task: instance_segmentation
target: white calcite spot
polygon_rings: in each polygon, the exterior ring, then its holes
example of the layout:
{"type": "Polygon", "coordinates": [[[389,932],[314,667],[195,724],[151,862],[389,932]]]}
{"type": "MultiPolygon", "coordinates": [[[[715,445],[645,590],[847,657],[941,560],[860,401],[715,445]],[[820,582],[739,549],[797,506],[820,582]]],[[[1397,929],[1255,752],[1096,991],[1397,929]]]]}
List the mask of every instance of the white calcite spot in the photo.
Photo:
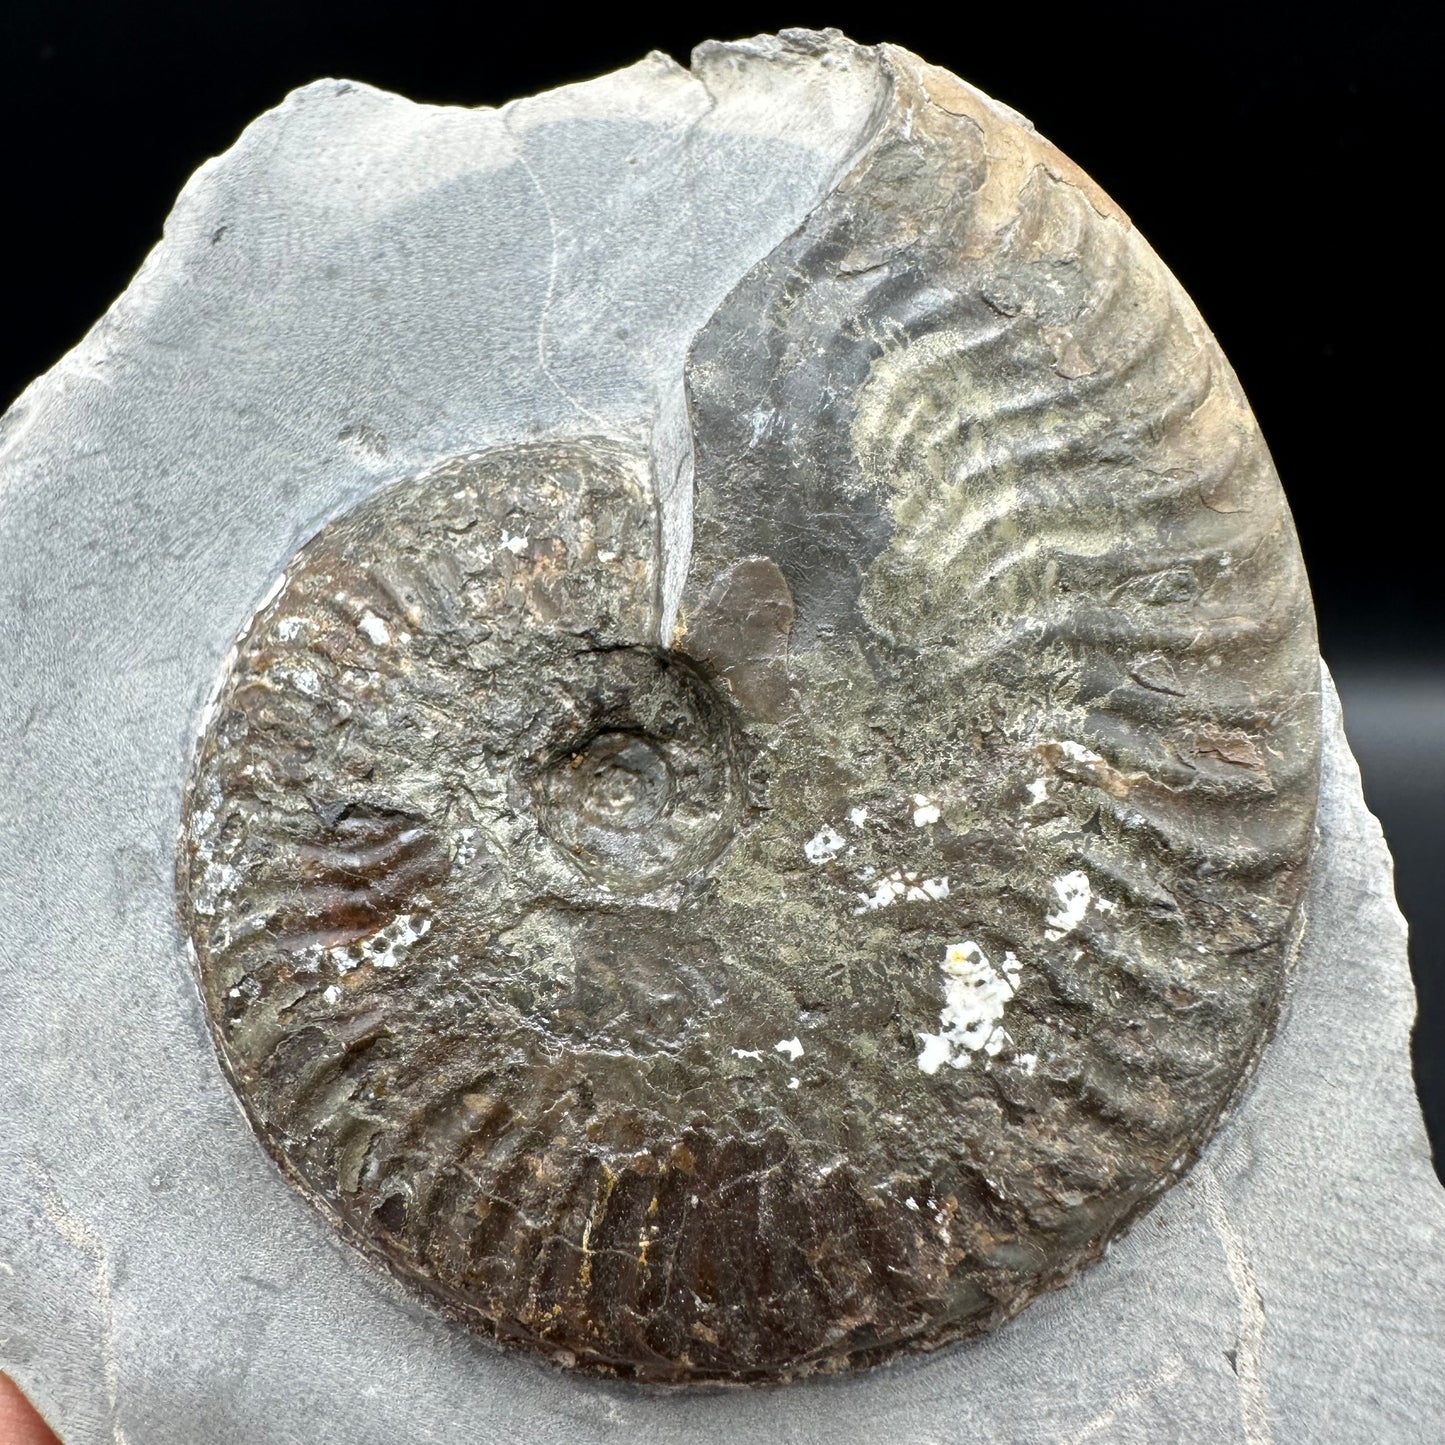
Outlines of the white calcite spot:
{"type": "Polygon", "coordinates": [[[399,915],[383,928],[361,943],[368,962],[379,968],[395,968],[402,962],[412,946],[431,930],[430,918],[416,919],[411,913],[399,915]]]}
{"type": "Polygon", "coordinates": [[[936,823],[940,817],[940,811],[937,805],[924,794],[915,794],[913,798],[914,807],[913,816],[914,826],[921,827],[936,823]]]}
{"type": "Polygon", "coordinates": [[[794,1062],[804,1054],[804,1047],[797,1036],[790,1039],[784,1039],[775,1044],[774,1048],[776,1052],[788,1054],[790,1061],[794,1062]]]}
{"type": "Polygon", "coordinates": [[[899,870],[895,870],[879,879],[872,894],[864,893],[857,894],[862,906],[852,911],[857,915],[892,905],[905,895],[907,887],[899,870]]]}
{"type": "Polygon", "coordinates": [[[868,813],[866,807],[855,807],[850,810],[849,815],[849,820],[852,826],[856,828],[861,828],[865,826],[868,817],[868,813]]]}
{"type": "Polygon", "coordinates": [[[1048,788],[1046,778],[1040,777],[1026,785],[1029,793],[1029,806],[1038,806],[1047,800],[1048,788]]]}
{"type": "Polygon", "coordinates": [[[894,869],[877,881],[871,894],[861,892],[856,895],[862,905],[852,910],[856,916],[903,901],[914,902],[938,901],[949,896],[950,889],[947,877],[926,878],[913,871],[894,869]]]}
{"type": "Polygon", "coordinates": [[[1086,746],[1073,741],[1060,741],[1057,745],[1066,757],[1071,761],[1082,764],[1099,764],[1105,761],[1101,755],[1086,746]]]}
{"type": "Polygon", "coordinates": [[[809,862],[817,865],[831,860],[845,845],[846,839],[830,826],[824,825],[814,837],[804,844],[804,852],[809,862]]]}
{"type": "Polygon", "coordinates": [[[266,609],[276,598],[280,593],[287,580],[287,573],[283,571],[272,582],[258,604],[256,610],[258,615],[266,609]]]}
{"type": "Polygon", "coordinates": [[[208,916],[214,916],[218,911],[221,898],[231,893],[240,877],[239,870],[229,863],[213,861],[209,848],[203,853],[197,853],[202,866],[199,880],[193,889],[193,906],[196,912],[208,916]]]}
{"type": "Polygon", "coordinates": [[[944,1035],[921,1033],[919,1037],[922,1047],[917,1059],[919,1070],[930,1075],[936,1074],[941,1066],[952,1061],[953,1050],[950,1040],[944,1035]]]}
{"type": "Polygon", "coordinates": [[[412,947],[431,930],[431,919],[407,913],[397,916],[382,928],[352,944],[324,949],[317,947],[300,950],[296,956],[299,967],[330,962],[339,974],[345,974],[364,964],[390,969],[400,965],[412,947]]]}
{"type": "Polygon", "coordinates": [[[741,1059],[748,1058],[759,1061],[762,1061],[763,1056],[761,1050],[746,1050],[733,1047],[730,1052],[737,1058],[741,1059]]]}
{"type": "Polygon", "coordinates": [[[375,646],[387,646],[391,640],[390,633],[385,621],[370,610],[365,610],[358,623],[358,628],[375,646]]]}
{"type": "Polygon", "coordinates": [[[475,858],[477,851],[475,841],[476,829],[471,827],[461,827],[457,833],[457,843],[454,862],[459,866],[466,866],[475,858]]]}
{"type": "Polygon", "coordinates": [[[1054,879],[1051,886],[1058,900],[1058,906],[1046,916],[1045,936],[1052,942],[1062,939],[1082,922],[1089,908],[1092,896],[1091,884],[1086,874],[1080,870],[1073,870],[1054,879]]]}
{"type": "Polygon", "coordinates": [[[334,1005],[341,997],[342,991],[338,985],[333,984],[328,986],[324,989],[322,997],[326,1003],[334,1005]]]}
{"type": "Polygon", "coordinates": [[[797,1077],[790,1077],[787,1087],[791,1090],[797,1090],[800,1086],[800,1079],[797,1077]]]}
{"type": "Polygon", "coordinates": [[[504,528],[502,532],[501,546],[516,556],[522,556],[528,549],[530,538],[525,534],[512,535],[504,528]]]}
{"type": "Polygon", "coordinates": [[[276,634],[281,641],[288,642],[294,641],[307,626],[306,619],[298,616],[288,616],[280,619],[276,625],[276,634]]]}
{"type": "Polygon", "coordinates": [[[318,675],[312,668],[302,668],[294,671],[291,675],[291,679],[298,690],[308,696],[314,697],[318,695],[320,690],[320,683],[318,675]]]}
{"type": "Polygon", "coordinates": [[[955,1068],[967,1067],[973,1054],[982,1051],[991,1058],[1013,1042],[1002,1024],[1006,1004],[1017,992],[1021,967],[1013,952],[1006,952],[1001,965],[996,969],[977,942],[966,941],[948,945],[940,968],[944,978],[945,1004],[940,1016],[939,1033],[919,1033],[920,1050],[917,1061],[921,1071],[932,1076],[945,1062],[955,1068]]]}

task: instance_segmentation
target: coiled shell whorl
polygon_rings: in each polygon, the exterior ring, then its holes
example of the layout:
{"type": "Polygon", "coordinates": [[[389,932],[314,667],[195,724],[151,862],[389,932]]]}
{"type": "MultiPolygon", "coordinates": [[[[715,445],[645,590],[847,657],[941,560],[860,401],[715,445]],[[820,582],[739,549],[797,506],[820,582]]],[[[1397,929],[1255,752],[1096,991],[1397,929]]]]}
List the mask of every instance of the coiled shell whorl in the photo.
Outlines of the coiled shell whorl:
{"type": "Polygon", "coordinates": [[[686,369],[692,488],[662,487],[655,447],[590,431],[470,453],[384,487],[305,544],[238,640],[200,742],[179,869],[180,902],[221,1055],[258,1131],[294,1182],[361,1247],[461,1321],[570,1364],[655,1381],[766,1381],[855,1366],[987,1330],[1078,1270],[1188,1165],[1245,1083],[1279,1006],[1312,840],[1318,761],[1317,649],[1298,545],[1266,450],[1233,374],[1186,296],[1120,212],[1022,120],[903,51],[868,51],[888,94],[864,148],[803,226],[748,273],[696,338],[686,369]]]}

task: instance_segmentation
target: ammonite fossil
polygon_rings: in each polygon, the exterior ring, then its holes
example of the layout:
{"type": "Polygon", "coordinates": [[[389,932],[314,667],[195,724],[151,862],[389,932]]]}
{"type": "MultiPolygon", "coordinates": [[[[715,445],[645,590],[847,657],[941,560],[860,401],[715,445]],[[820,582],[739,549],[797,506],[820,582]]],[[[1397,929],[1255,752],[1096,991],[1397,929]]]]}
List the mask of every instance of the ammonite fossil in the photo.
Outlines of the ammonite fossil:
{"type": "Polygon", "coordinates": [[[1298,548],[1269,457],[1235,379],[1190,302],[1123,215],[1025,123],[948,75],[888,47],[848,55],[877,71],[885,97],[865,144],[803,226],[748,273],[695,339],[685,368],[686,436],[575,434],[509,441],[392,481],[303,546],[237,641],[201,739],[179,867],[181,907],[222,1058],[257,1130],[294,1183],[360,1247],[461,1321],[570,1365],[652,1381],[768,1381],[862,1365],[990,1329],[1075,1272],[1186,1168],[1247,1079],[1280,1001],[1312,837],[1318,746],[1316,641],[1298,548]]]}

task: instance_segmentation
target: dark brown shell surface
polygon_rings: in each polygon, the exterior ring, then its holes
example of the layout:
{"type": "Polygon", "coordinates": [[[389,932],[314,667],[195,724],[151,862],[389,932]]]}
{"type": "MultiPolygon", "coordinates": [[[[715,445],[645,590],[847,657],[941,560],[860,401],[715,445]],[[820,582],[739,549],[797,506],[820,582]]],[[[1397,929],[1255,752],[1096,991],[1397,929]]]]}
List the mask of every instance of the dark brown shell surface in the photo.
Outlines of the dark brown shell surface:
{"type": "Polygon", "coordinates": [[[884,48],[891,101],[855,166],[798,231],[748,274],[696,339],[685,372],[695,465],[690,549],[673,599],[650,453],[599,434],[494,448],[391,483],[307,542],[237,642],[199,744],[179,866],[179,901],[223,1062],[263,1140],[301,1190],[367,1252],[459,1320],[570,1365],[651,1381],[772,1381],[866,1364],[988,1330],[1076,1272],[1188,1165],[1245,1083],[1278,1009],[1312,841],[1319,736],[1316,638],[1297,543],[1265,446],[1228,365],[1179,286],[1114,206],[1028,127],[943,72],[884,48]]]}

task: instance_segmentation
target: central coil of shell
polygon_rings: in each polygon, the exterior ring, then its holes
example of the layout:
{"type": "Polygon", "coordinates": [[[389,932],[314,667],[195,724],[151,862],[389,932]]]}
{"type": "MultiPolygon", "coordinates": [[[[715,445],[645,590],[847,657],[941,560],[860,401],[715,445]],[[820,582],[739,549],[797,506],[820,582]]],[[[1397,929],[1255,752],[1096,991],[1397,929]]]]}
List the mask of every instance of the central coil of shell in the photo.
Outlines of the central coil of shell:
{"type": "Polygon", "coordinates": [[[570,652],[565,663],[567,695],[552,702],[554,713],[567,720],[530,781],[532,800],[542,832],[564,848],[590,878],[619,893],[642,893],[700,876],[732,839],[743,812],[745,783],[739,772],[740,739],[732,708],[685,659],[651,649],[611,648],[593,652],[570,652]]]}
{"type": "Polygon", "coordinates": [[[1308,859],[1318,766],[1317,658],[1303,569],[1273,469],[1232,374],[1185,296],[1121,215],[1044,142],[946,75],[882,50],[892,98],[875,136],[833,195],[739,286],[697,339],[686,370],[695,478],[681,597],[672,598],[654,456],[625,440],[591,435],[487,449],[391,484],[307,542],[237,642],[199,748],[179,872],[181,906],[223,1060],[261,1136],[308,1195],[369,1253],[465,1322],[569,1364],[656,1381],[775,1380],[860,1365],[991,1328],[1076,1271],[1186,1167],[1247,1079],[1279,1002],[1308,859]]]}

